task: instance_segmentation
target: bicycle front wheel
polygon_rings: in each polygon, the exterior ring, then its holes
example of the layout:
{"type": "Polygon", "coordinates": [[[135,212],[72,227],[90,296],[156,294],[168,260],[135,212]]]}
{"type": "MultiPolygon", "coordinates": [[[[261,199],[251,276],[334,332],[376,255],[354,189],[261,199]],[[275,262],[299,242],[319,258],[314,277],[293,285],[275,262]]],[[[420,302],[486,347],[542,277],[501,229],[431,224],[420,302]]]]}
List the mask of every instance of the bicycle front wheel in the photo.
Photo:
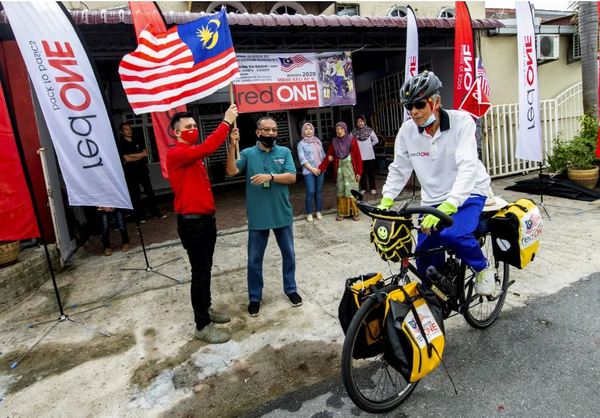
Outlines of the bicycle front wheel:
{"type": "Polygon", "coordinates": [[[344,342],[342,354],[342,377],[343,383],[349,396],[356,405],[363,410],[372,413],[380,413],[392,410],[400,405],[411,393],[415,388],[418,382],[412,383],[407,382],[400,373],[387,362],[382,354],[377,354],[372,357],[355,359],[354,357],[360,357],[360,353],[364,353],[364,348],[360,348],[360,344],[357,344],[357,340],[365,331],[367,318],[372,318],[371,313],[380,306],[374,298],[367,298],[353,318],[348,328],[344,342]]]}
{"type": "Polygon", "coordinates": [[[471,326],[478,329],[483,329],[489,327],[498,317],[501,311],[505,301],[509,284],[509,266],[507,263],[498,261],[494,258],[491,239],[491,235],[487,234],[482,238],[483,242],[481,248],[488,261],[490,266],[494,269],[495,285],[495,289],[491,296],[482,296],[475,294],[473,287],[474,283],[475,273],[463,264],[461,273],[464,278],[464,294],[465,300],[469,299],[468,306],[463,315],[467,323],[471,326]]]}

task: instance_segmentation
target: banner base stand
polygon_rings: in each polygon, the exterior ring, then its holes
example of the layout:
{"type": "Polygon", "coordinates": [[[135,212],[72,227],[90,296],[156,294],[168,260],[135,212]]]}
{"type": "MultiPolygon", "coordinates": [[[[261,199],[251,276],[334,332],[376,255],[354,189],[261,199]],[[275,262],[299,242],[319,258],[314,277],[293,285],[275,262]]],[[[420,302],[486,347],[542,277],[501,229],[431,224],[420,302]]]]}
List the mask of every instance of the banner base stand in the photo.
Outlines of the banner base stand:
{"type": "Polygon", "coordinates": [[[549,221],[553,220],[552,219],[548,211],[544,202],[543,185],[542,179],[543,163],[539,162],[539,171],[538,176],[540,183],[540,205],[543,209],[547,216],[549,221]]]}
{"type": "MultiPolygon", "coordinates": [[[[87,330],[105,337],[110,337],[111,334],[97,330],[94,327],[88,326],[84,323],[73,319],[68,315],[62,311],[62,304],[58,303],[62,314],[56,320],[44,321],[36,323],[27,324],[26,328],[33,328],[37,326],[54,322],[54,324],[45,332],[42,335],[19,359],[10,364],[10,369],[16,369],[43,340],[51,333],[58,324],[63,323],[69,323],[77,325],[87,330]]],[[[106,307],[110,307],[110,303],[106,303],[89,309],[74,313],[72,316],[78,315],[106,307]]],[[[51,270],[52,266],[50,266],[51,270]]]]}
{"type": "MultiPolygon", "coordinates": [[[[146,266],[143,268],[121,268],[120,271],[138,271],[156,274],[165,278],[173,281],[180,285],[184,284],[184,280],[175,278],[161,272],[157,270],[157,268],[176,261],[182,258],[179,257],[166,261],[155,266],[151,266],[148,259],[147,252],[143,238],[141,226],[139,222],[136,222],[136,226],[142,247],[142,251],[145,259],[146,266]]],[[[109,301],[129,288],[138,281],[134,281],[122,289],[118,291],[109,297],[109,301]]]]}
{"type": "MultiPolygon", "coordinates": [[[[37,325],[53,322],[55,322],[19,359],[10,364],[10,369],[16,369],[39,344],[41,342],[51,333],[58,324],[63,323],[71,323],[79,326],[87,330],[100,335],[104,337],[109,337],[112,335],[107,333],[99,331],[92,327],[87,326],[82,322],[74,320],[65,314],[62,314],[59,318],[53,321],[47,321],[35,324],[29,324],[28,327],[31,328],[37,325]]],[[[81,312],[80,313],[86,312],[103,307],[109,306],[111,305],[104,305],[97,307],[81,312]]]]}

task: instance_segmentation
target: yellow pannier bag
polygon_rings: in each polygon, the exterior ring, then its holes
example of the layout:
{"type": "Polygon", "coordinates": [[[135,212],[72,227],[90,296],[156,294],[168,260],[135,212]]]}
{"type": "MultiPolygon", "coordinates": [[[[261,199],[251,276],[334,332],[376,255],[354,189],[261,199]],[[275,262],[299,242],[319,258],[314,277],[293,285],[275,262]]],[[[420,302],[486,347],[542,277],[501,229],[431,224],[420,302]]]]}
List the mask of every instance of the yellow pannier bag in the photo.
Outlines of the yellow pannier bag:
{"type": "Polygon", "coordinates": [[[519,199],[515,203],[511,203],[492,217],[490,224],[494,257],[498,261],[505,262],[520,269],[525,268],[534,258],[539,249],[541,236],[543,231],[541,214],[534,202],[528,199],[519,199]]]}
{"type": "MultiPolygon", "coordinates": [[[[338,310],[338,317],[342,328],[345,334],[354,316],[366,298],[375,291],[382,288],[384,285],[382,273],[370,273],[352,278],[346,280],[346,286],[338,310]]],[[[379,354],[383,351],[383,341],[382,337],[384,312],[384,304],[382,303],[379,307],[375,308],[366,318],[358,334],[353,354],[354,359],[365,358],[369,358],[379,354]]]]}
{"type": "Polygon", "coordinates": [[[385,313],[386,341],[384,356],[387,362],[393,367],[409,382],[416,382],[437,368],[441,362],[445,343],[442,308],[435,294],[416,282],[412,282],[398,289],[391,291],[387,296],[385,313]]]}

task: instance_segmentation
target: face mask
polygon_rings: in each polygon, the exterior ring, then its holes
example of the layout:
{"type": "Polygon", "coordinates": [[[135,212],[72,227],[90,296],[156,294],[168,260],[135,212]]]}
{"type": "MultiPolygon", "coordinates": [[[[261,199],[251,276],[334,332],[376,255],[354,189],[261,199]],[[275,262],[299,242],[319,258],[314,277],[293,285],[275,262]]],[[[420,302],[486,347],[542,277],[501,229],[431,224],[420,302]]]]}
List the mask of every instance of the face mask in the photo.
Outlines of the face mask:
{"type": "Polygon", "coordinates": [[[277,139],[276,137],[272,137],[262,136],[262,135],[258,137],[258,139],[264,146],[268,148],[272,148],[275,144],[277,139]]]}
{"type": "Polygon", "coordinates": [[[432,113],[426,122],[421,125],[419,125],[419,127],[424,128],[426,128],[433,124],[436,120],[435,114],[433,113],[432,113]]]}
{"type": "Polygon", "coordinates": [[[197,128],[193,128],[193,129],[181,131],[181,138],[186,142],[190,144],[193,144],[197,142],[199,134],[198,135],[198,130],[197,128]]]}

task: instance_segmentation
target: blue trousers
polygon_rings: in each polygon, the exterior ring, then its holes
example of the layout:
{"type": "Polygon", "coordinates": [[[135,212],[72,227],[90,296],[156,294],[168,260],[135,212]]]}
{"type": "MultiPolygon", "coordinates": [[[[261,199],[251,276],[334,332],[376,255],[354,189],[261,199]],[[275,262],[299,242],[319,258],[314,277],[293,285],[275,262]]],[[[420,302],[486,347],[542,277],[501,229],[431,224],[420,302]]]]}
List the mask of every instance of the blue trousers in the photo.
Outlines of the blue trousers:
{"type": "Polygon", "coordinates": [[[335,78],[335,82],[338,90],[337,92],[337,96],[343,96],[343,84],[344,78],[345,77],[336,75],[335,78]]]}
{"type": "Polygon", "coordinates": [[[120,209],[116,209],[112,212],[101,211],[102,225],[102,240],[104,248],[111,248],[110,239],[110,231],[111,217],[113,221],[114,220],[121,234],[122,244],[129,244],[129,238],[126,226],[124,220],[122,212],[120,209]]]}
{"type": "MultiPolygon", "coordinates": [[[[430,235],[419,232],[418,236],[417,251],[424,251],[442,246],[446,246],[454,251],[456,256],[476,271],[481,271],[487,267],[487,261],[478,243],[473,234],[478,225],[479,219],[483,209],[486,198],[484,196],[472,195],[458,208],[458,212],[451,216],[454,222],[451,227],[444,228],[439,232],[434,232],[430,235]]],[[[433,255],[420,257],[416,260],[418,270],[426,277],[426,269],[432,265],[439,269],[443,266],[445,259],[445,254],[440,253],[433,255]]]]}
{"type": "MultiPolygon", "coordinates": [[[[263,259],[269,236],[271,230],[249,230],[248,241],[248,258],[247,267],[248,273],[247,277],[249,298],[250,301],[262,301],[262,291],[264,282],[263,277],[263,259]]],[[[283,277],[283,289],[285,294],[293,293],[297,291],[295,276],[295,257],[292,225],[284,227],[273,229],[274,234],[278,245],[280,249],[283,261],[282,271],[283,277]]]]}
{"type": "Polygon", "coordinates": [[[316,211],[319,212],[322,210],[322,189],[324,181],[324,173],[317,176],[311,173],[309,173],[304,175],[305,184],[306,188],[305,205],[305,210],[307,214],[312,214],[313,202],[314,201],[316,205],[316,211]]]}

